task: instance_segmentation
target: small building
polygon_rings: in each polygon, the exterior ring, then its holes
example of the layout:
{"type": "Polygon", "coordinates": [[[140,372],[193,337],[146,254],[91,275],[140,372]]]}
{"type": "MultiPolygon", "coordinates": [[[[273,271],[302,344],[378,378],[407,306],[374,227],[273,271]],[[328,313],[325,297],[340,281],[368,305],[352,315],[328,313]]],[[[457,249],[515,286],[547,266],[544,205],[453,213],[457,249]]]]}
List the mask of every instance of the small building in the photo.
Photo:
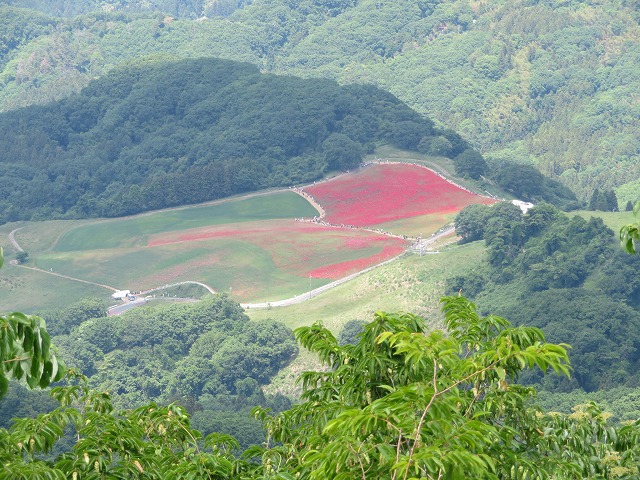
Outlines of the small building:
{"type": "Polygon", "coordinates": [[[511,203],[520,208],[523,214],[526,214],[529,209],[535,206],[533,205],[535,204],[518,200],[512,200],[512,202],[511,203]]]}
{"type": "Polygon", "coordinates": [[[116,291],[116,292],[112,294],[112,298],[116,299],[123,300],[129,296],[131,292],[129,291],[131,290],[119,290],[121,291],[116,291]]]}

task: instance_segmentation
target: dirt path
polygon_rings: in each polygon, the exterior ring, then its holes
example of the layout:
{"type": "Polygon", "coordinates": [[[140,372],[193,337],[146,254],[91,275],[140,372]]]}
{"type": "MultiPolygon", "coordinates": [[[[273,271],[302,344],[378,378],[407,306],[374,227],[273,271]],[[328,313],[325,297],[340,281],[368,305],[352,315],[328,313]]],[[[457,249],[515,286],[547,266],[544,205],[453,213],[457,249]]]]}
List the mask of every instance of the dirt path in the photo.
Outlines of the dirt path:
{"type": "Polygon", "coordinates": [[[30,267],[25,265],[13,264],[17,267],[39,272],[78,282],[97,286],[113,291],[118,291],[117,288],[102,284],[94,282],[88,281],[65,275],[42,269],[35,267],[30,267]]]}
{"type": "Polygon", "coordinates": [[[20,252],[24,252],[24,251],[20,246],[15,239],[15,233],[23,227],[20,227],[10,232],[8,236],[10,241],[15,249],[20,252]]]}
{"type": "Polygon", "coordinates": [[[294,187],[290,190],[302,197],[308,202],[317,210],[319,214],[318,219],[322,219],[326,216],[326,212],[321,205],[316,202],[315,199],[306,192],[301,188],[294,187]]]}

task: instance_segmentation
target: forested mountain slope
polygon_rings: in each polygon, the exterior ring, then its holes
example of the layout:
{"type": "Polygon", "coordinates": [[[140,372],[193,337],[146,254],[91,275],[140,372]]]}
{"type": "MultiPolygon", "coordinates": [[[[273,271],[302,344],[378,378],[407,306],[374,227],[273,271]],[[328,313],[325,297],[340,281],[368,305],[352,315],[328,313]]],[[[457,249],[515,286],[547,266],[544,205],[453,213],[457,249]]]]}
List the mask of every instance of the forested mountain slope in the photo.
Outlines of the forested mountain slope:
{"type": "MultiPolygon", "coordinates": [[[[499,158],[533,163],[544,172],[575,188],[583,199],[588,198],[594,187],[612,188],[638,179],[638,108],[634,93],[640,90],[638,14],[634,3],[625,0],[556,2],[519,0],[486,2],[403,0],[341,0],[167,1],[147,2],[125,1],[102,4],[88,0],[84,2],[13,0],[0,13],[0,66],[0,108],[5,109],[64,97],[124,61],[148,55],[215,56],[252,62],[267,71],[333,78],[343,83],[369,82],[388,90],[413,108],[462,133],[473,144],[499,158]],[[14,7],[40,8],[40,16],[14,7]],[[68,15],[53,19],[42,15],[68,15]],[[99,7],[99,13],[87,13],[99,7]]],[[[633,196],[633,189],[622,189],[626,196],[633,196]]]]}
{"type": "Polygon", "coordinates": [[[612,230],[605,226],[601,218],[593,217],[587,220],[579,216],[570,217],[549,205],[541,203],[523,216],[519,208],[503,201],[492,208],[478,205],[468,207],[456,217],[456,228],[466,241],[484,240],[487,250],[487,260],[476,265],[465,275],[449,279],[447,288],[450,293],[460,292],[475,299],[481,312],[491,311],[511,319],[518,324],[528,323],[542,329],[550,339],[571,344],[570,356],[573,369],[571,380],[547,378],[543,389],[566,392],[577,388],[588,392],[610,389],[617,386],[637,387],[640,355],[640,285],[636,277],[640,258],[628,255],[621,250],[612,230]]]}
{"type": "Polygon", "coordinates": [[[0,179],[15,187],[0,194],[0,221],[63,217],[116,216],[183,204],[195,203],[274,186],[283,186],[317,179],[330,170],[345,170],[359,165],[366,151],[372,152],[376,143],[390,143],[409,150],[438,138],[449,146],[443,154],[452,158],[472,151],[456,132],[435,129],[431,123],[390,94],[372,86],[356,85],[341,87],[333,81],[260,74],[254,65],[216,59],[192,59],[173,62],[150,61],[114,71],[89,84],[81,93],[47,106],[33,106],[0,114],[0,179]]]}

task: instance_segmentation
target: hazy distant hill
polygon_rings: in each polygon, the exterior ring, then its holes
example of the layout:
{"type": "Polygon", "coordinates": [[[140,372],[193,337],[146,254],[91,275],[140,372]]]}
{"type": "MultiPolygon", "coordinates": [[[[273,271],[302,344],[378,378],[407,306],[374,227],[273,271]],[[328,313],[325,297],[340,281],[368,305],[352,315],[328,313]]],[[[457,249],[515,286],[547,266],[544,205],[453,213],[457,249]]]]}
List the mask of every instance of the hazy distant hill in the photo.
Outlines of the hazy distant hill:
{"type": "Polygon", "coordinates": [[[90,83],[81,93],[47,106],[33,106],[0,114],[0,180],[9,187],[0,194],[0,221],[27,219],[121,215],[171,206],[200,202],[269,187],[291,185],[320,178],[327,171],[355,168],[378,143],[389,143],[405,149],[415,149],[436,139],[449,147],[443,155],[453,158],[469,148],[455,132],[435,129],[431,123],[390,94],[372,86],[356,85],[341,87],[335,81],[260,74],[254,65],[216,59],[196,59],[171,62],[148,62],[114,71],[90,83]]]}
{"type": "MultiPolygon", "coordinates": [[[[595,186],[609,189],[640,177],[638,144],[640,108],[635,98],[640,88],[640,33],[636,3],[624,0],[592,1],[494,1],[490,2],[402,0],[318,0],[190,1],[120,2],[15,0],[4,4],[38,8],[47,15],[86,14],[81,17],[54,20],[14,8],[0,10],[0,110],[57,99],[79,90],[92,78],[127,60],[148,55],[169,55],[180,58],[207,55],[252,62],[269,71],[335,78],[342,83],[369,82],[388,90],[420,112],[461,133],[484,152],[502,159],[533,163],[546,173],[573,187],[586,200],[595,186]],[[85,14],[99,5],[99,13],[85,14]]],[[[623,189],[619,200],[624,203],[634,194],[635,189],[623,189]]]]}

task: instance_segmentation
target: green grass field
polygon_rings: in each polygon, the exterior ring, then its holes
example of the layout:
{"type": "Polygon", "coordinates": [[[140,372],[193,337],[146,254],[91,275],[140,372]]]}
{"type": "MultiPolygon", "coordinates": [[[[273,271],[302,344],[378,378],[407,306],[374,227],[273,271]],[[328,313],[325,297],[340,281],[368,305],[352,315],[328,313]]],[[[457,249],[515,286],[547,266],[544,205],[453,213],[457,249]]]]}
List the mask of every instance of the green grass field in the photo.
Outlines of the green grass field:
{"type": "MultiPolygon", "coordinates": [[[[128,288],[130,279],[170,280],[174,278],[189,279],[189,268],[181,276],[178,271],[185,263],[195,270],[198,261],[212,257],[203,244],[192,248],[168,248],[144,251],[139,246],[143,237],[156,233],[208,225],[218,225],[232,222],[240,223],[273,218],[287,218],[316,215],[316,210],[300,196],[288,191],[258,193],[252,196],[110,220],[96,220],[24,222],[0,226],[0,236],[7,263],[0,273],[0,311],[15,310],[30,312],[46,308],[60,307],[86,297],[99,296],[109,302],[111,290],[69,280],[46,273],[31,270],[8,264],[17,252],[8,241],[8,233],[17,228],[16,240],[30,255],[28,265],[86,280],[105,284],[119,288],[128,288]]],[[[267,275],[261,267],[268,258],[261,260],[254,247],[252,261],[256,269],[245,274],[248,284],[252,276],[266,278],[276,294],[281,280],[267,275]]],[[[219,278],[221,287],[228,287],[232,273],[227,269],[210,269],[206,278],[212,282],[219,278]]],[[[236,253],[227,257],[232,260],[251,248],[238,244],[236,253]]],[[[300,290],[300,286],[291,280],[285,290],[300,290]]]]}
{"type": "Polygon", "coordinates": [[[248,196],[244,198],[207,205],[161,211],[119,219],[87,224],[72,229],[62,234],[53,246],[53,250],[61,252],[123,247],[132,247],[145,245],[147,236],[155,234],[205,226],[237,223],[250,221],[314,216],[318,212],[304,199],[293,192],[285,191],[248,196]]]}
{"type": "Polygon", "coordinates": [[[109,304],[111,291],[103,288],[52,276],[44,272],[30,270],[6,263],[0,271],[0,313],[11,311],[21,311],[27,313],[33,313],[40,310],[59,308],[89,297],[99,297],[109,304]]]}

